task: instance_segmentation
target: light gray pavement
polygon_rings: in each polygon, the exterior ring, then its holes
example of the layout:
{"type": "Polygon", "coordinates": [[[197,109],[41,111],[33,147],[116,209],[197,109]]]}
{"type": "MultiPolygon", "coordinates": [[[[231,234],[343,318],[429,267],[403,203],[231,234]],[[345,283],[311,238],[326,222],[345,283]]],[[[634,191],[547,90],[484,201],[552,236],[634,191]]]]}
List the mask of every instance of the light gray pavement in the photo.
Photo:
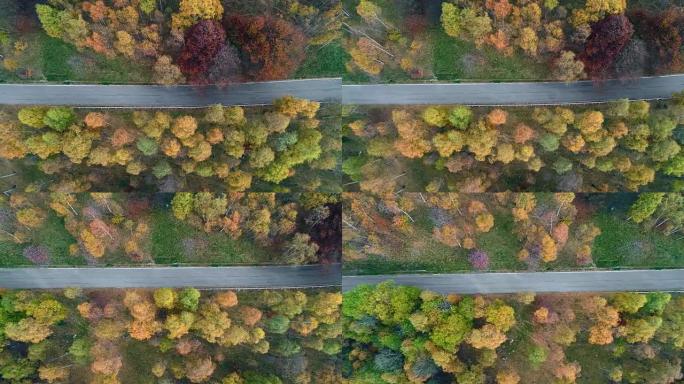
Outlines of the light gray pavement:
{"type": "Polygon", "coordinates": [[[389,105],[440,104],[495,105],[541,105],[604,102],[622,98],[650,100],[668,98],[674,93],[684,90],[684,75],[670,75],[658,77],[645,77],[628,81],[612,80],[597,84],[590,81],[584,81],[568,83],[556,82],[473,83],[450,83],[392,84],[362,85],[343,85],[342,90],[342,99],[344,104],[366,105],[382,104],[389,105]]]}
{"type": "Polygon", "coordinates": [[[339,287],[341,283],[341,268],[339,263],[328,265],[292,266],[258,266],[220,267],[135,267],[127,268],[111,267],[103,268],[95,267],[73,268],[0,268],[0,288],[21,289],[43,289],[68,287],[99,288],[144,288],[192,286],[198,288],[220,288],[253,289],[266,288],[275,289],[290,288],[339,287]]]}
{"type": "Polygon", "coordinates": [[[0,84],[0,104],[29,105],[66,105],[88,107],[157,107],[161,108],[202,107],[213,104],[234,105],[265,105],[282,96],[290,95],[315,101],[339,103],[341,94],[341,78],[324,78],[322,79],[311,79],[232,84],[224,87],[179,85],[175,86],[141,85],[112,85],[78,84],[63,85],[55,84],[0,84]]]}
{"type": "Polygon", "coordinates": [[[351,276],[344,276],[342,280],[343,291],[347,291],[361,284],[373,284],[392,279],[396,284],[413,286],[440,293],[482,294],[524,292],[595,292],[602,291],[606,292],[617,291],[684,291],[684,269],[673,270],[637,270],[603,271],[549,272],[497,273],[428,274],[418,274],[351,276]]]}

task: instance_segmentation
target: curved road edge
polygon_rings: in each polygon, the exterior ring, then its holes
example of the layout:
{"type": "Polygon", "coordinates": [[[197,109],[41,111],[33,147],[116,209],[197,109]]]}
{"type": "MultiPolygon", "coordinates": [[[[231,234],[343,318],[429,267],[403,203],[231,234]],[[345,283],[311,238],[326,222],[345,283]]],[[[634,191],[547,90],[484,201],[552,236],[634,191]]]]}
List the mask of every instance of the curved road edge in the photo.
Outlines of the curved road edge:
{"type": "Polygon", "coordinates": [[[376,284],[389,279],[400,285],[414,286],[439,293],[488,294],[526,292],[548,293],[559,292],[604,292],[627,291],[684,291],[684,269],[672,269],[670,270],[635,270],[556,272],[484,273],[434,274],[365,275],[361,276],[344,276],[342,280],[343,291],[348,291],[361,284],[376,284]]]}
{"type": "Polygon", "coordinates": [[[291,266],[244,266],[222,267],[94,267],[72,268],[0,268],[0,288],[17,289],[51,289],[69,287],[94,288],[148,288],[192,286],[198,288],[269,289],[294,289],[336,287],[341,286],[341,264],[291,266]]]}

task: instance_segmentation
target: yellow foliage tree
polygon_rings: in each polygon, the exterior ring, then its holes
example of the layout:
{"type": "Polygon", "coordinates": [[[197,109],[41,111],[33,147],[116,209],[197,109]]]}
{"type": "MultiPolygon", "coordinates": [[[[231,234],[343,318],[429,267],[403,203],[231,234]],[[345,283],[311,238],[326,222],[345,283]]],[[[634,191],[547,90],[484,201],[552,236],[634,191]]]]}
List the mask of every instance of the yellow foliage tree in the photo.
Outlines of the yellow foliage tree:
{"type": "Polygon", "coordinates": [[[209,19],[220,20],[223,16],[223,8],[221,0],[181,0],[179,6],[179,11],[172,16],[172,28],[182,30],[193,25],[198,21],[204,19],[209,19]]]}

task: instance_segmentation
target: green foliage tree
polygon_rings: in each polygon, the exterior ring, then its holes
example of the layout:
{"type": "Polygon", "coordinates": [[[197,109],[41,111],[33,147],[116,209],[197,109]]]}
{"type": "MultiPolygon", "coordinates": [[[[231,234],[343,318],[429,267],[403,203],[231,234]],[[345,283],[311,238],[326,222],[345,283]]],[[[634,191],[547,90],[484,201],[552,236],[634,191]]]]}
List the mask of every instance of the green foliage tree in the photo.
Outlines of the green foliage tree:
{"type": "Polygon", "coordinates": [[[189,287],[182,289],[178,296],[178,301],[180,308],[189,311],[193,312],[197,310],[198,305],[201,294],[200,294],[199,290],[189,287]]]}
{"type": "Polygon", "coordinates": [[[66,130],[75,120],[76,116],[72,108],[64,107],[53,107],[48,109],[44,117],[44,124],[58,132],[62,132],[66,130]]]}
{"type": "Polygon", "coordinates": [[[612,299],[612,304],[619,312],[625,313],[634,314],[647,303],[647,298],[644,294],[629,292],[621,292],[615,294],[612,299]]]}
{"type": "Polygon", "coordinates": [[[640,223],[650,218],[660,205],[665,195],[664,193],[642,193],[629,209],[629,216],[635,223],[640,223]]]}
{"type": "Polygon", "coordinates": [[[473,114],[471,109],[466,106],[459,105],[452,108],[449,113],[448,117],[448,121],[456,128],[461,130],[465,130],[471,122],[473,114]]]}
{"type": "Polygon", "coordinates": [[[153,156],[157,154],[159,148],[158,143],[154,140],[150,138],[146,137],[141,137],[136,141],[136,146],[141,153],[146,156],[153,156]]]}

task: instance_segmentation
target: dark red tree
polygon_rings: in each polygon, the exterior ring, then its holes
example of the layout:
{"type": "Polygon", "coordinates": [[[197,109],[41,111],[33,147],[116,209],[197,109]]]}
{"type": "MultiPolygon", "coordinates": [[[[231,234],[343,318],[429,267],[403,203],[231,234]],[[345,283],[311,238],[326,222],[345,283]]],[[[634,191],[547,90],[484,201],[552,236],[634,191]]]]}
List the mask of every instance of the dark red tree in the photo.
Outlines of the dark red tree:
{"type": "Polygon", "coordinates": [[[682,42],[682,37],[679,31],[684,30],[684,11],[677,7],[671,7],[664,11],[660,12],[653,12],[648,10],[640,9],[630,12],[628,15],[634,26],[636,35],[644,41],[649,53],[649,58],[652,70],[661,73],[670,71],[679,67],[681,63],[680,53],[682,42]]]}
{"type": "Polygon", "coordinates": [[[590,77],[594,79],[601,79],[606,77],[616,58],[630,39],[634,31],[632,25],[627,17],[623,15],[610,15],[605,18],[597,22],[592,25],[592,31],[585,44],[584,50],[579,57],[584,64],[585,70],[590,77]]]}
{"type": "Polygon", "coordinates": [[[252,16],[234,14],[225,16],[224,24],[229,37],[240,49],[247,62],[243,61],[243,65],[247,66],[247,72],[254,80],[270,80],[285,79],[296,70],[305,57],[304,47],[305,49],[306,38],[299,28],[284,20],[271,16],[252,16]]]}
{"type": "Polygon", "coordinates": [[[224,44],[226,34],[220,22],[213,20],[201,20],[186,31],[184,47],[179,57],[178,63],[181,70],[192,82],[201,82],[213,62],[213,60],[224,44]]]}

